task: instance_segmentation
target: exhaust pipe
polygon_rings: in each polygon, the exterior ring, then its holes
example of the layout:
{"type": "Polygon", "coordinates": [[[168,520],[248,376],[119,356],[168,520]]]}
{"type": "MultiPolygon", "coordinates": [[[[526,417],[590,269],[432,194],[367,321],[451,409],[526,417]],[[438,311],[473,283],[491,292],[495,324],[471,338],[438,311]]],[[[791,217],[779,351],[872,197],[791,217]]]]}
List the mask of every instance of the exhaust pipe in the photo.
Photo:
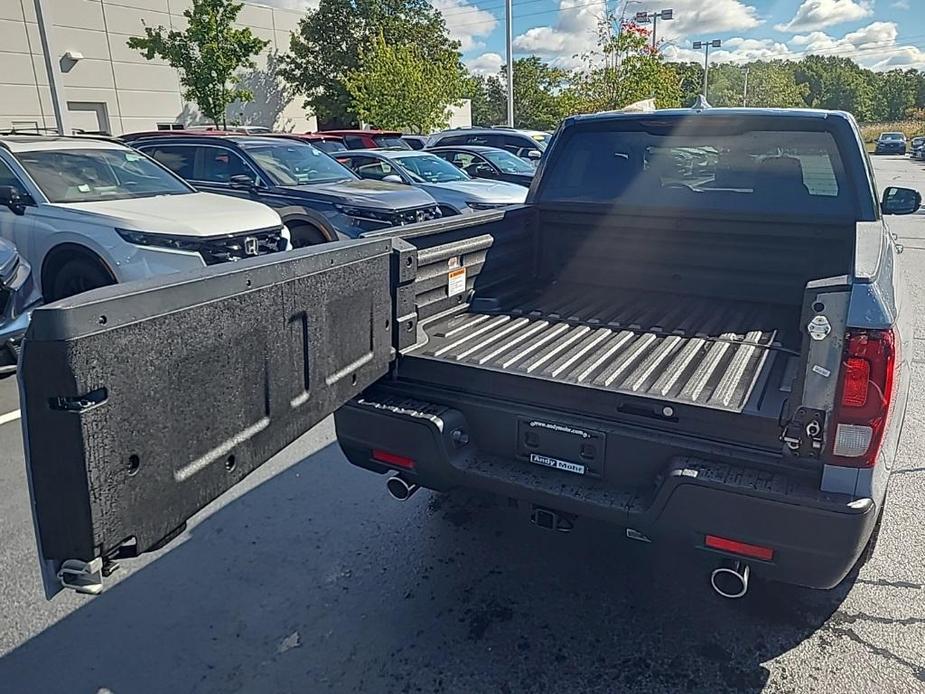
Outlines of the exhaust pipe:
{"type": "Polygon", "coordinates": [[[395,499],[399,501],[406,501],[419,489],[419,485],[415,483],[407,481],[398,474],[389,478],[386,483],[388,493],[395,499]]]}
{"type": "Polygon", "coordinates": [[[749,572],[749,565],[736,561],[732,567],[727,566],[719,567],[712,572],[710,580],[711,586],[718,595],[728,599],[735,599],[742,598],[748,592],[749,572]]]}

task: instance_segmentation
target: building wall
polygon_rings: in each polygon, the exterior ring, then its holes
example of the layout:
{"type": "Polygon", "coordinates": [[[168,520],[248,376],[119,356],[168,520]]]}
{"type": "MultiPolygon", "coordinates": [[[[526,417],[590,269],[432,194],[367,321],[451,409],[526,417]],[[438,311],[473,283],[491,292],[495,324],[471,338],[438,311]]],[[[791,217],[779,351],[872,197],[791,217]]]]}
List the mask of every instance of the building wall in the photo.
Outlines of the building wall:
{"type": "MultiPolygon", "coordinates": [[[[53,27],[49,37],[55,68],[60,70],[70,129],[107,130],[113,134],[156,128],[158,124],[178,123],[188,125],[204,122],[194,105],[183,101],[176,71],[159,59],[149,61],[125,44],[131,36],[142,35],[144,25],[182,29],[187,24],[182,12],[191,5],[190,0],[44,0],[53,27]],[[83,55],[76,61],[65,58],[66,53],[83,55]]],[[[0,129],[55,126],[54,112],[33,0],[0,0],[0,129]]],[[[228,107],[229,121],[301,131],[315,129],[315,120],[301,109],[301,99],[290,101],[280,92],[274,70],[277,55],[288,50],[290,32],[295,29],[303,13],[246,3],[238,17],[239,23],[271,43],[256,60],[258,68],[244,78],[256,97],[252,103],[228,107]]]]}

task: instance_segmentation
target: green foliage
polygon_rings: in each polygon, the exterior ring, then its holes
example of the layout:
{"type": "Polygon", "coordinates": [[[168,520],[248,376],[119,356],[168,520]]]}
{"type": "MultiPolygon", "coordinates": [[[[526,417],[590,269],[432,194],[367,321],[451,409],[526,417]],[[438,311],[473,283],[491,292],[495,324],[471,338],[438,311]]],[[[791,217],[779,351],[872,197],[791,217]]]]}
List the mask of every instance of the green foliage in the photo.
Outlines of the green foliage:
{"type": "Polygon", "coordinates": [[[798,83],[806,85],[806,105],[813,108],[840,109],[853,113],[858,120],[870,120],[873,115],[874,91],[870,78],[862,68],[849,58],[842,57],[810,55],[797,63],[796,78],[798,83]]]}
{"type": "Polygon", "coordinates": [[[253,98],[250,91],[241,87],[237,70],[256,67],[252,57],[261,52],[269,43],[254,36],[249,29],[235,28],[234,23],[243,5],[232,0],[193,0],[191,8],[183,11],[189,25],[184,31],[168,30],[161,26],[155,28],[145,27],[145,36],[129,38],[128,46],[139,51],[149,60],[159,57],[178,70],[184,98],[195,103],[206,117],[216,124],[226,125],[225,109],[234,101],[247,102],[253,98]]]}
{"type": "MultiPolygon", "coordinates": [[[[565,70],[552,66],[535,56],[515,60],[513,65],[514,125],[519,128],[546,130],[554,129],[562,119],[573,112],[574,103],[569,88],[570,74],[565,70]]],[[[497,75],[471,78],[466,93],[472,102],[472,122],[477,125],[496,125],[505,123],[507,117],[506,66],[497,75]]]]}
{"type": "Polygon", "coordinates": [[[442,15],[425,0],[321,0],[317,8],[308,12],[291,38],[289,54],[284,57],[281,74],[297,92],[305,97],[304,107],[312,111],[322,125],[353,126],[358,124],[360,117],[354,106],[354,101],[347,88],[348,76],[361,68],[361,55],[369,50],[376,38],[381,36],[389,47],[412,46],[426,60],[443,66],[454,59],[459,65],[458,43],[449,39],[442,15]]]}
{"type": "Polygon", "coordinates": [[[785,108],[806,106],[807,85],[796,82],[796,62],[776,60],[771,62],[757,61],[743,65],[724,63],[710,67],[708,102],[714,106],[751,106],[785,108]]]}
{"type": "Polygon", "coordinates": [[[659,51],[651,49],[649,31],[631,22],[618,23],[611,14],[599,25],[599,50],[582,56],[584,67],[577,75],[574,86],[574,96],[583,111],[599,111],[620,109],[639,100],[654,98],[658,108],[676,107],[680,105],[682,95],[679,74],[673,67],[667,64],[659,51]]]}
{"type": "Polygon", "coordinates": [[[449,106],[457,102],[463,89],[463,76],[459,68],[458,58],[449,51],[439,57],[439,61],[430,59],[415,45],[389,45],[381,35],[376,37],[369,48],[361,51],[359,67],[346,75],[345,87],[352,100],[352,109],[362,121],[384,129],[407,130],[418,133],[428,133],[447,126],[449,114],[449,106]]]}

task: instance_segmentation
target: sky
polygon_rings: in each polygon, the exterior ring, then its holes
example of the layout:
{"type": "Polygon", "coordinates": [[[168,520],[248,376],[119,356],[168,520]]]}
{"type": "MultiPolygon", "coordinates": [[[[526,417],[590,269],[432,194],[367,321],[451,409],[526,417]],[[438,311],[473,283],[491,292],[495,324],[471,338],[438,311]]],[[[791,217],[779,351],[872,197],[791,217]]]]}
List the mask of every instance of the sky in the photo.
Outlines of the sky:
{"type": "MultiPolygon", "coordinates": [[[[576,56],[595,48],[598,20],[608,10],[631,17],[637,12],[673,9],[674,20],[657,22],[662,53],[670,60],[703,61],[703,52],[691,50],[692,41],[722,39],[722,48],[711,50],[711,61],[738,62],[760,59],[788,58],[797,59],[809,53],[851,57],[865,67],[877,70],[916,68],[925,70],[925,0],[513,0],[514,57],[536,55],[564,68],[576,67],[580,62],[576,56]]],[[[505,61],[505,0],[429,0],[444,16],[451,35],[460,41],[465,63],[477,74],[496,74],[505,61]]],[[[261,0],[265,2],[289,7],[314,4],[317,0],[261,0]]]]}

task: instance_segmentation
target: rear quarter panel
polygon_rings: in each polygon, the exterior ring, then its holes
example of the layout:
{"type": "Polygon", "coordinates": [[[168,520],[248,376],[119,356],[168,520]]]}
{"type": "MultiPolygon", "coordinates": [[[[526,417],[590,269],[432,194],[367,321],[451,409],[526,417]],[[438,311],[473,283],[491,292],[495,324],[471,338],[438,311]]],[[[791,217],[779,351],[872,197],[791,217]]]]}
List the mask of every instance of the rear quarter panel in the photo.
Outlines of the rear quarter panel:
{"type": "Polygon", "coordinates": [[[898,248],[886,225],[880,221],[857,224],[856,267],[849,309],[848,327],[874,330],[893,329],[897,351],[896,390],[877,465],[872,468],[859,470],[855,490],[857,497],[870,497],[881,507],[886,492],[889,478],[898,450],[904,423],[911,383],[913,326],[912,303],[898,248]]]}

